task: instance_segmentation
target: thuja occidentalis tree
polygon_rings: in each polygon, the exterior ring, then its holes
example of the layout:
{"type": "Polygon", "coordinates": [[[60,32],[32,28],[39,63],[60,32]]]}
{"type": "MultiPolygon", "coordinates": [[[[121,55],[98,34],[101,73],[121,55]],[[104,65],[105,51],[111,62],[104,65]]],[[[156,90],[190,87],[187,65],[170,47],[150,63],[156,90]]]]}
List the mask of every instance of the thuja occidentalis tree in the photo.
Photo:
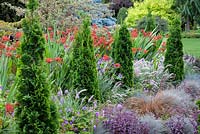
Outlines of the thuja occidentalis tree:
{"type": "Polygon", "coordinates": [[[95,99],[100,100],[101,97],[100,96],[98,84],[97,71],[96,62],[93,44],[92,38],[91,36],[90,23],[89,19],[85,19],[83,22],[83,24],[77,34],[75,38],[75,41],[73,45],[72,60],[73,80],[73,88],[79,91],[85,89],[88,91],[81,93],[82,98],[83,97],[87,97],[88,98],[92,96],[94,96],[95,99]]]}
{"type": "Polygon", "coordinates": [[[122,74],[122,81],[125,86],[129,87],[133,87],[133,68],[133,54],[131,49],[132,47],[132,42],[131,42],[129,30],[128,30],[126,25],[124,24],[123,23],[119,30],[117,34],[116,35],[115,40],[113,44],[112,52],[112,56],[114,60],[115,63],[118,63],[122,66],[119,68],[117,68],[117,73],[120,74],[118,73],[122,74]]]}
{"type": "Polygon", "coordinates": [[[179,83],[179,82],[183,80],[184,76],[184,69],[183,52],[183,45],[181,39],[181,23],[180,18],[181,17],[177,16],[176,17],[172,19],[170,27],[170,33],[169,37],[167,41],[167,49],[166,51],[164,63],[165,69],[167,69],[169,72],[170,73],[174,74],[174,76],[171,80],[171,82],[175,84],[175,85],[179,83]]]}
{"type": "Polygon", "coordinates": [[[21,56],[18,67],[17,74],[17,79],[19,82],[17,89],[18,89],[17,96],[17,102],[20,104],[17,108],[15,116],[18,124],[19,134],[54,134],[58,133],[59,124],[58,119],[57,112],[55,104],[51,101],[50,97],[50,93],[46,79],[44,70],[44,57],[43,57],[45,49],[45,40],[43,36],[42,30],[35,11],[38,6],[38,0],[29,0],[27,7],[28,10],[26,14],[26,18],[23,21],[23,34],[24,32],[23,38],[19,52],[21,56]]]}

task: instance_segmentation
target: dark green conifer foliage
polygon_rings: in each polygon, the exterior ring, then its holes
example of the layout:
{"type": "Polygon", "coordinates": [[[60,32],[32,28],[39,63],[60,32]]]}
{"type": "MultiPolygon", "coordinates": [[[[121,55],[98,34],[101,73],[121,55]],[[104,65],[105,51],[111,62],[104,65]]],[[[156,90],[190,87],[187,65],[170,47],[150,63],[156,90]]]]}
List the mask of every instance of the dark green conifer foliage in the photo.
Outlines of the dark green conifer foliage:
{"type": "Polygon", "coordinates": [[[86,19],[85,21],[84,19],[83,25],[77,34],[73,46],[72,71],[73,69],[73,88],[78,90],[79,91],[83,89],[87,89],[87,91],[82,93],[82,96],[84,96],[91,97],[93,94],[95,98],[99,100],[100,99],[100,95],[98,85],[97,72],[96,61],[94,51],[93,44],[91,36],[90,23],[88,19],[86,19]]]}
{"type": "Polygon", "coordinates": [[[128,30],[126,25],[124,24],[122,24],[121,28],[119,30],[118,34],[116,34],[115,40],[113,44],[112,53],[113,58],[115,63],[120,63],[121,67],[117,69],[117,73],[121,73],[123,77],[122,80],[122,81],[124,85],[129,87],[133,87],[133,54],[131,50],[132,46],[132,43],[130,39],[130,35],[129,30],[128,30]]]}
{"type": "MultiPolygon", "coordinates": [[[[198,114],[198,119],[197,120],[198,125],[197,128],[198,126],[197,130],[199,134],[200,132],[200,114],[198,114]]],[[[200,100],[197,100],[196,105],[197,105],[199,110],[200,110],[200,100]]]]}
{"type": "Polygon", "coordinates": [[[124,21],[128,14],[128,9],[124,7],[122,7],[119,11],[118,15],[117,16],[117,23],[120,24],[124,21]]]}
{"type": "Polygon", "coordinates": [[[17,78],[19,82],[18,87],[17,100],[19,104],[17,108],[16,115],[16,119],[18,124],[19,132],[21,134],[56,134],[58,131],[59,125],[56,106],[50,99],[50,93],[48,85],[46,79],[46,75],[44,71],[44,59],[43,55],[45,50],[45,40],[43,36],[42,30],[39,23],[39,19],[34,16],[38,16],[34,12],[38,5],[38,0],[29,0],[27,16],[23,21],[23,30],[24,34],[20,49],[21,58],[18,67],[17,78]]]}
{"type": "Polygon", "coordinates": [[[179,17],[175,17],[172,21],[171,23],[170,30],[170,35],[167,41],[167,49],[166,51],[164,63],[165,69],[168,69],[169,73],[172,73],[176,76],[170,80],[175,84],[179,84],[177,83],[184,79],[184,69],[183,52],[183,45],[181,39],[181,24],[180,19],[179,17]]]}
{"type": "Polygon", "coordinates": [[[148,13],[146,19],[146,26],[145,31],[150,31],[150,32],[154,30],[156,26],[155,25],[155,20],[151,12],[153,12],[149,9],[148,8],[148,13]]]}

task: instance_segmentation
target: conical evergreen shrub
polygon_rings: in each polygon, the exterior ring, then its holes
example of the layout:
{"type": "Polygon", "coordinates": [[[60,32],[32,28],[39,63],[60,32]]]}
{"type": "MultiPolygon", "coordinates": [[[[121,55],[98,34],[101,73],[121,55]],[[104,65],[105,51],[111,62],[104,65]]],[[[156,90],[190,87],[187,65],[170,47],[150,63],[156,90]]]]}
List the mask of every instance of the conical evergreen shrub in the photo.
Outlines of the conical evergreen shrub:
{"type": "Polygon", "coordinates": [[[17,89],[18,89],[17,96],[17,102],[20,104],[17,108],[15,116],[16,116],[16,120],[18,124],[19,132],[21,134],[54,134],[58,133],[59,124],[58,120],[57,111],[56,107],[50,99],[50,93],[46,79],[46,75],[44,71],[44,59],[43,55],[45,50],[45,40],[38,20],[37,16],[34,12],[38,5],[38,0],[30,0],[27,6],[28,8],[27,16],[23,21],[23,30],[24,34],[20,49],[21,58],[18,66],[17,79],[19,82],[17,89]]]}
{"type": "Polygon", "coordinates": [[[168,73],[173,73],[175,76],[170,80],[175,84],[176,84],[182,80],[183,80],[184,76],[184,69],[183,52],[183,45],[181,39],[181,24],[180,17],[176,17],[172,20],[170,28],[170,33],[169,37],[167,41],[167,48],[165,56],[164,64],[165,68],[166,69],[170,72],[168,73]]]}
{"type": "Polygon", "coordinates": [[[83,25],[77,34],[75,38],[75,41],[73,45],[73,56],[72,60],[73,80],[73,88],[78,90],[79,91],[83,89],[85,89],[88,91],[81,93],[82,98],[83,97],[87,96],[85,97],[90,98],[93,94],[95,98],[99,100],[100,99],[100,95],[98,86],[97,71],[95,55],[93,45],[91,34],[90,25],[89,19],[87,19],[83,21],[83,25]]]}
{"type": "Polygon", "coordinates": [[[121,28],[119,30],[118,34],[116,34],[115,40],[112,47],[112,56],[114,60],[115,63],[118,63],[122,66],[119,68],[117,68],[117,72],[118,74],[122,74],[122,81],[124,85],[129,87],[133,87],[133,54],[131,49],[132,47],[132,43],[130,39],[130,35],[129,30],[128,30],[126,25],[124,24],[122,24],[121,28]]]}

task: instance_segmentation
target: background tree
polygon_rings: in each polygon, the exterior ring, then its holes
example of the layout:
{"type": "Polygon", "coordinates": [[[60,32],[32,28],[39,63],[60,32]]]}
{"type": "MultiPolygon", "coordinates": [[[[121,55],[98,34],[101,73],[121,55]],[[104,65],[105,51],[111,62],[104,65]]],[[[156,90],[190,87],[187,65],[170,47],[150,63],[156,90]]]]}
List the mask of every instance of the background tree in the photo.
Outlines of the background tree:
{"type": "Polygon", "coordinates": [[[169,37],[167,41],[167,48],[165,56],[164,64],[165,68],[166,69],[170,72],[168,73],[172,73],[176,76],[175,77],[171,79],[174,84],[175,82],[175,84],[183,80],[184,76],[184,69],[183,52],[183,45],[181,39],[181,26],[180,17],[175,17],[172,21],[170,27],[170,33],[169,37]]]}
{"type": "Polygon", "coordinates": [[[98,86],[97,71],[95,55],[93,45],[90,28],[90,23],[88,19],[86,19],[85,21],[84,19],[83,25],[77,34],[75,40],[73,47],[73,55],[72,61],[73,79],[73,88],[78,90],[87,89],[87,91],[82,93],[82,96],[86,97],[84,96],[91,97],[93,94],[95,98],[99,100],[100,98],[99,90],[98,86]]]}
{"type": "Polygon", "coordinates": [[[24,34],[22,44],[21,42],[20,52],[21,56],[17,74],[18,77],[17,80],[20,81],[17,88],[18,89],[17,98],[19,105],[16,112],[16,117],[19,128],[19,134],[56,134],[59,127],[59,124],[57,116],[57,111],[55,106],[51,100],[50,102],[50,91],[49,91],[44,70],[44,58],[43,56],[45,48],[44,49],[45,41],[41,28],[37,17],[33,17],[38,15],[34,12],[38,6],[38,0],[29,0],[28,7],[27,17],[23,20],[23,30],[24,34]]]}
{"type": "Polygon", "coordinates": [[[121,66],[121,67],[117,69],[117,73],[120,74],[118,73],[122,74],[122,81],[124,85],[129,87],[133,87],[133,54],[131,50],[132,46],[132,43],[130,39],[130,35],[129,30],[128,30],[126,25],[124,24],[123,23],[121,27],[120,27],[118,35],[116,35],[115,42],[114,40],[112,51],[112,55],[115,63],[119,63],[121,66]]]}
{"type": "Polygon", "coordinates": [[[186,24],[186,28],[185,26],[186,31],[189,31],[191,28],[191,24],[194,25],[194,21],[199,21],[198,18],[199,20],[200,12],[200,1],[198,0],[174,0],[174,4],[173,4],[172,8],[177,11],[177,12],[181,14],[182,18],[183,18],[185,23],[183,24],[186,24]]]}

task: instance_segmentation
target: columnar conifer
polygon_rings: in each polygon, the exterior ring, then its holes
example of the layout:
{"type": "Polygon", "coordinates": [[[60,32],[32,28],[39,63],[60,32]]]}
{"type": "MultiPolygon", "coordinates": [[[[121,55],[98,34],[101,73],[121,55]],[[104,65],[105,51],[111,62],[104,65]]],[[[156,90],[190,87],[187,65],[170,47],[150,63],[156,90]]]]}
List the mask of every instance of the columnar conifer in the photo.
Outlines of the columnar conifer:
{"type": "Polygon", "coordinates": [[[112,53],[113,58],[115,63],[119,63],[121,66],[121,67],[117,69],[117,73],[118,73],[122,74],[123,78],[122,79],[123,84],[129,87],[133,87],[133,54],[131,49],[132,47],[132,43],[130,39],[130,35],[129,30],[128,30],[126,25],[124,24],[122,24],[121,28],[119,30],[118,34],[116,34],[116,36],[115,40],[113,44],[112,53]]]}
{"type": "Polygon", "coordinates": [[[86,89],[87,91],[82,93],[82,97],[83,96],[91,97],[93,94],[96,99],[100,99],[99,89],[98,86],[97,71],[96,62],[93,45],[91,34],[90,25],[90,23],[88,19],[87,19],[83,21],[83,24],[76,36],[75,41],[75,42],[73,45],[73,57],[72,61],[73,77],[73,88],[78,90],[79,91],[83,89],[86,89]]]}
{"type": "Polygon", "coordinates": [[[16,117],[20,134],[56,134],[58,130],[59,124],[57,116],[57,111],[55,106],[51,100],[50,102],[50,91],[49,91],[44,70],[44,57],[43,57],[45,49],[45,40],[39,22],[37,15],[34,11],[35,11],[38,5],[38,0],[29,0],[28,6],[28,10],[26,16],[26,17],[23,21],[23,30],[24,34],[23,36],[23,40],[21,44],[20,51],[21,56],[19,64],[17,73],[17,77],[19,82],[18,87],[17,100],[19,104],[16,113],[16,117]]]}
{"type": "Polygon", "coordinates": [[[174,17],[171,23],[170,29],[170,33],[169,37],[167,41],[167,50],[165,56],[164,64],[165,68],[166,69],[170,72],[168,73],[172,73],[176,76],[175,77],[171,79],[173,83],[177,84],[175,83],[182,81],[184,77],[184,69],[183,52],[183,45],[181,39],[181,26],[180,17],[174,17]]]}

